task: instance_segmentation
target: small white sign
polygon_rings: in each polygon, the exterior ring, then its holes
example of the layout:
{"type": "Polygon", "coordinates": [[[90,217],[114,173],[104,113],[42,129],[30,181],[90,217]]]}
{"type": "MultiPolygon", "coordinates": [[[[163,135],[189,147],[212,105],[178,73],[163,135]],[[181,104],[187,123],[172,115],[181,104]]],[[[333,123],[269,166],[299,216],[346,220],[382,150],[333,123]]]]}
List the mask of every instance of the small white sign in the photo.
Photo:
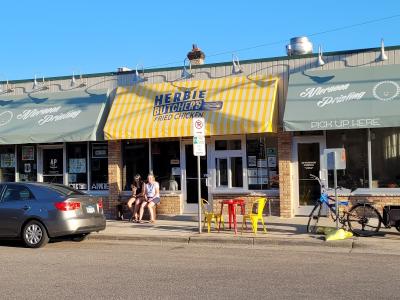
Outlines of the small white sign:
{"type": "Polygon", "coordinates": [[[205,134],[205,119],[203,118],[193,118],[192,124],[192,128],[193,136],[204,136],[205,134]]]}
{"type": "Polygon", "coordinates": [[[196,156],[204,156],[206,155],[205,138],[204,136],[194,136],[193,139],[193,155],[196,156]]]}

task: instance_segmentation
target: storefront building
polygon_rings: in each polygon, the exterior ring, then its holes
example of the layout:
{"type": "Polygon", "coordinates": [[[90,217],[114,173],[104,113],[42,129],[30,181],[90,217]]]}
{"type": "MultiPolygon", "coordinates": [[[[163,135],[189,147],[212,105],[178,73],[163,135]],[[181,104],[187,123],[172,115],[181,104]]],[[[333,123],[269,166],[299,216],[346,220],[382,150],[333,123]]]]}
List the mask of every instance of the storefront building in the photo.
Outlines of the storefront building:
{"type": "Polygon", "coordinates": [[[192,121],[194,117],[204,117],[206,122],[206,132],[207,155],[201,158],[201,197],[217,205],[217,199],[229,197],[243,197],[250,200],[258,196],[266,196],[266,192],[271,191],[275,197],[278,193],[277,142],[277,104],[276,100],[278,83],[278,78],[270,76],[237,76],[220,79],[181,81],[139,85],[118,88],[104,131],[106,139],[115,146],[118,162],[111,173],[120,174],[119,184],[111,187],[110,194],[118,195],[118,199],[110,198],[116,206],[121,197],[128,197],[133,176],[138,173],[143,177],[152,172],[161,185],[161,203],[157,209],[160,214],[172,214],[193,213],[197,211],[198,196],[197,183],[197,167],[192,144],[192,121]]]}
{"type": "Polygon", "coordinates": [[[289,89],[283,121],[285,130],[293,132],[293,172],[298,180],[298,185],[294,187],[294,194],[298,196],[299,205],[295,211],[296,215],[307,213],[320,193],[319,183],[310,178],[310,174],[319,176],[328,187],[333,187],[333,171],[327,171],[324,150],[328,148],[345,148],[347,168],[338,172],[338,185],[344,188],[340,193],[345,197],[355,190],[348,199],[356,201],[363,200],[374,202],[379,209],[386,204],[399,205],[400,199],[400,65],[386,65],[363,68],[350,68],[335,70],[308,71],[292,75],[289,80],[289,89]]]}
{"type": "Polygon", "coordinates": [[[400,113],[399,77],[400,47],[386,47],[387,60],[379,61],[380,48],[324,53],[325,66],[318,66],[316,54],[241,61],[241,73],[234,69],[231,62],[192,67],[190,79],[183,78],[181,67],[146,70],[138,75],[135,71],[83,75],[82,83],[74,84],[70,76],[45,79],[43,86],[33,87],[33,81],[0,82],[0,181],[21,181],[25,180],[64,183],[87,192],[104,196],[104,208],[109,218],[115,217],[117,203],[130,195],[129,188],[135,174],[140,173],[144,177],[150,172],[154,173],[162,188],[158,214],[173,214],[194,213],[197,208],[196,161],[192,153],[191,118],[197,116],[205,117],[207,124],[206,132],[207,154],[201,161],[202,187],[201,196],[218,208],[220,199],[242,197],[249,201],[260,196],[267,196],[269,200],[265,213],[287,217],[306,214],[319,189],[309,178],[309,174],[319,175],[329,183],[330,176],[324,167],[322,152],[327,148],[346,148],[348,169],[339,176],[341,185],[347,187],[359,187],[352,199],[365,197],[378,203],[399,203],[400,196],[398,167],[400,160],[398,117],[400,113]]]}
{"type": "Polygon", "coordinates": [[[108,189],[107,171],[108,167],[107,154],[108,147],[103,138],[103,129],[109,107],[109,99],[108,90],[82,89],[71,89],[67,91],[52,92],[42,86],[39,91],[34,90],[29,93],[10,96],[6,93],[1,95],[0,130],[0,182],[29,181],[35,181],[67,184],[77,189],[89,192],[108,189]]]}

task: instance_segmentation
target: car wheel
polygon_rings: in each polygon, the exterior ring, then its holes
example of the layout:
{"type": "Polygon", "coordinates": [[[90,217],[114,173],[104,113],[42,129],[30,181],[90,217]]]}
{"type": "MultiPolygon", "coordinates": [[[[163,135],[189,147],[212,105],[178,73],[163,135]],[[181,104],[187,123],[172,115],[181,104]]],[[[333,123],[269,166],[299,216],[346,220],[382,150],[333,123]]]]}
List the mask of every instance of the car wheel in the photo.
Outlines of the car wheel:
{"type": "Polygon", "coordinates": [[[46,229],[43,225],[43,224],[38,221],[34,220],[32,220],[25,225],[22,232],[22,238],[26,246],[30,248],[38,248],[43,246],[47,244],[49,240],[49,238],[46,229]]]}
{"type": "Polygon", "coordinates": [[[71,239],[72,241],[76,242],[80,242],[86,240],[89,234],[89,233],[85,234],[77,234],[72,236],[71,239]]]}

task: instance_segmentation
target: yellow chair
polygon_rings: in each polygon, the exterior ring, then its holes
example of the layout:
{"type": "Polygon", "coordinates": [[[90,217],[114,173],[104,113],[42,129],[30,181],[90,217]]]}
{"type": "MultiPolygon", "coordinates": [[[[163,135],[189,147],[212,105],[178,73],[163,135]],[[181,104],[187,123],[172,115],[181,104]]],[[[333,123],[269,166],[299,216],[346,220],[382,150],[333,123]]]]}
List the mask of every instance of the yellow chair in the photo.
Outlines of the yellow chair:
{"type": "Polygon", "coordinates": [[[210,233],[212,220],[214,220],[216,229],[219,225],[220,220],[224,229],[224,220],[223,215],[220,214],[222,213],[214,213],[212,208],[210,204],[207,200],[203,199],[202,200],[202,212],[204,216],[204,219],[203,228],[205,228],[207,222],[208,232],[209,233],[210,233]]]}
{"type": "Polygon", "coordinates": [[[263,212],[267,199],[265,198],[260,198],[256,200],[255,200],[252,205],[252,209],[250,213],[243,215],[242,229],[242,233],[243,233],[244,227],[245,225],[247,230],[247,219],[251,220],[252,229],[255,234],[257,234],[259,220],[261,220],[262,226],[263,224],[263,230],[265,234],[267,231],[264,223],[263,216],[263,212]],[[254,212],[257,211],[257,213],[254,212]]]}

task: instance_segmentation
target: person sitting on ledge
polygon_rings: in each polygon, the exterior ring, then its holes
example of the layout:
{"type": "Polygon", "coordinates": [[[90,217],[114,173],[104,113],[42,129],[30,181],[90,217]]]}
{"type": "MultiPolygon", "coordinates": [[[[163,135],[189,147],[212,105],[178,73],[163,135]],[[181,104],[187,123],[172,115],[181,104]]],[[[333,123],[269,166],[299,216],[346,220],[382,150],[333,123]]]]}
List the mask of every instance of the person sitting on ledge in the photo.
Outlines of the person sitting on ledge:
{"type": "Polygon", "coordinates": [[[150,217],[150,223],[154,223],[155,222],[155,218],[153,208],[156,204],[160,203],[159,183],[155,180],[155,178],[153,174],[149,174],[147,178],[147,182],[144,186],[144,200],[141,205],[139,215],[139,223],[143,223],[142,219],[144,211],[144,208],[147,207],[149,211],[150,217]]]}
{"type": "Polygon", "coordinates": [[[140,205],[141,205],[144,200],[143,194],[144,190],[144,183],[141,178],[142,177],[138,174],[137,173],[134,177],[134,181],[131,185],[132,193],[132,195],[127,204],[128,207],[132,213],[132,217],[131,217],[130,221],[137,222],[139,221],[139,217],[138,213],[140,205]],[[134,203],[134,207],[132,207],[133,205],[134,203]]]}

